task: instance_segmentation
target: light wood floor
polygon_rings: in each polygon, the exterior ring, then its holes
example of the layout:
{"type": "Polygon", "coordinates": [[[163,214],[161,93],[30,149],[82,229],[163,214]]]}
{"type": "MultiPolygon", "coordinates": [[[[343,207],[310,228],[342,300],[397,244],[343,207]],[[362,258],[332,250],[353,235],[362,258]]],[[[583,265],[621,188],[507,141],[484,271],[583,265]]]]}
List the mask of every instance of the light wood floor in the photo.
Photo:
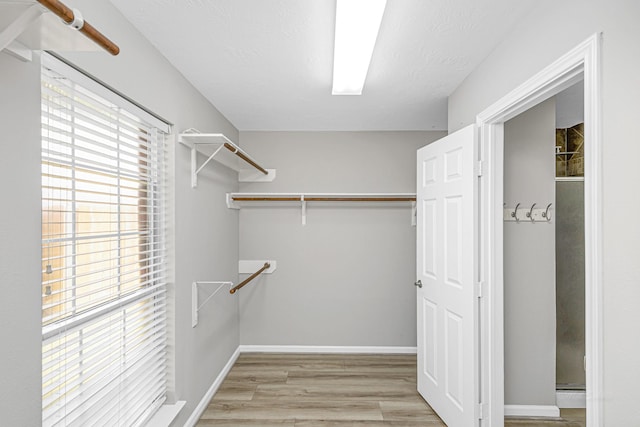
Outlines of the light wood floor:
{"type": "MultiPolygon", "coordinates": [[[[416,391],[416,355],[374,355],[242,354],[201,417],[198,426],[231,426],[235,427],[252,426],[296,426],[300,427],[329,426],[446,426],[416,391]]],[[[580,423],[562,420],[552,423],[536,420],[510,420],[505,426],[523,427],[528,426],[580,427],[580,423]]]]}

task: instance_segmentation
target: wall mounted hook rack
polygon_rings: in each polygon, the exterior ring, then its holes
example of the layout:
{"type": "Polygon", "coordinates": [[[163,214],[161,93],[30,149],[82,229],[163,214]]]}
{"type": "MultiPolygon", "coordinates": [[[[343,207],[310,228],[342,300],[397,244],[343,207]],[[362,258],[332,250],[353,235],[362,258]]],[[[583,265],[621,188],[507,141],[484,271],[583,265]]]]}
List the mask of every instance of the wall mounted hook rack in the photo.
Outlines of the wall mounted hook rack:
{"type": "Polygon", "coordinates": [[[545,208],[539,207],[538,208],[536,202],[529,206],[522,206],[522,203],[517,203],[515,207],[505,207],[503,210],[503,219],[507,222],[526,223],[551,222],[552,218],[551,210],[552,206],[552,203],[547,204],[545,208]]]}

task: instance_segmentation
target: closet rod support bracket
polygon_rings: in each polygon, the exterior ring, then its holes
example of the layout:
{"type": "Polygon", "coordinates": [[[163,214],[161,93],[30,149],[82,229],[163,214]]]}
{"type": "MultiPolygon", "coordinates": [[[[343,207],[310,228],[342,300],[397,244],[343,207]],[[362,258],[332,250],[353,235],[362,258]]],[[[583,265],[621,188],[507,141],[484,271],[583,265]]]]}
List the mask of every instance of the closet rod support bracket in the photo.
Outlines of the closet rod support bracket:
{"type": "Polygon", "coordinates": [[[233,198],[232,193],[226,193],[226,204],[228,209],[234,209],[238,210],[241,209],[241,206],[235,202],[233,198]]]}
{"type": "Polygon", "coordinates": [[[239,260],[238,265],[238,270],[239,274],[250,274],[254,272],[260,268],[267,262],[270,266],[269,268],[263,271],[263,274],[270,274],[274,273],[277,268],[277,262],[274,260],[239,260]]]}
{"type": "Polygon", "coordinates": [[[411,224],[412,226],[416,226],[417,224],[417,203],[418,202],[415,201],[411,202],[411,224]]]}
{"type": "Polygon", "coordinates": [[[232,288],[233,283],[229,281],[196,281],[192,283],[192,328],[196,327],[198,323],[198,314],[201,308],[219,292],[224,286],[228,285],[232,288]],[[199,291],[198,285],[204,285],[207,284],[220,285],[213,293],[208,296],[206,300],[199,304],[199,300],[198,295],[199,291]]]}
{"type": "Polygon", "coordinates": [[[197,150],[195,146],[191,147],[191,170],[192,174],[191,179],[191,188],[197,188],[198,180],[198,175],[209,162],[214,159],[215,155],[219,153],[223,146],[221,145],[210,155],[200,167],[197,166],[197,150]]]}
{"type": "Polygon", "coordinates": [[[304,198],[304,195],[302,195],[301,198],[301,223],[303,226],[306,225],[307,221],[307,203],[304,198]]]}
{"type": "Polygon", "coordinates": [[[242,169],[238,171],[238,182],[271,182],[275,180],[276,176],[276,169],[266,169],[267,173],[266,175],[257,170],[247,169],[242,169]]]}
{"type": "Polygon", "coordinates": [[[4,30],[0,31],[0,51],[4,50],[34,22],[44,13],[41,7],[36,4],[34,4],[22,12],[19,17],[7,26],[4,30]]]}

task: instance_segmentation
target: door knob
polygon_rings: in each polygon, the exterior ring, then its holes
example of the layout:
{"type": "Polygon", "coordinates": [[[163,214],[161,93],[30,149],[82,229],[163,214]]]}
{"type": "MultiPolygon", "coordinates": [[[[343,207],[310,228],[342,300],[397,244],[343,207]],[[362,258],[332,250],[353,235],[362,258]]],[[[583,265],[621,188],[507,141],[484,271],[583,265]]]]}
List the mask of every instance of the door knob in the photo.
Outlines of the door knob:
{"type": "Polygon", "coordinates": [[[414,285],[420,288],[422,288],[422,284],[421,280],[419,280],[415,282],[414,285]]]}

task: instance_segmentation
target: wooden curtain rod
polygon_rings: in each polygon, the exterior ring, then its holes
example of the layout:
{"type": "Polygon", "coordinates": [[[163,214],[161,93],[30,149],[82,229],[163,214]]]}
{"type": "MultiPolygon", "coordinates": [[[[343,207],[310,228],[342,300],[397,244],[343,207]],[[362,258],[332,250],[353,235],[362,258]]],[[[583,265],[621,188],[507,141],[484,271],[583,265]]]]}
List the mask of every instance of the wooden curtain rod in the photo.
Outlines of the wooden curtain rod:
{"type": "Polygon", "coordinates": [[[233,201],[303,201],[318,202],[316,201],[347,202],[412,202],[416,201],[416,197],[317,197],[313,196],[309,197],[304,197],[304,200],[299,197],[284,197],[276,196],[272,197],[266,196],[259,196],[255,197],[249,196],[246,197],[242,196],[232,196],[233,201]]]}
{"type": "Polygon", "coordinates": [[[270,263],[265,263],[263,267],[259,270],[243,281],[230,290],[230,294],[233,294],[251,281],[265,270],[269,268],[270,268],[270,263]]]}
{"type": "Polygon", "coordinates": [[[248,163],[261,172],[266,175],[268,175],[268,171],[263,168],[235,147],[230,144],[225,142],[224,147],[235,154],[246,162],[248,163]]]}
{"type": "MultiPolygon", "coordinates": [[[[106,50],[106,51],[115,56],[120,52],[120,48],[114,43],[86,21],[78,30],[87,37],[106,50]]],[[[58,0],[36,0],[42,5],[59,17],[68,24],[71,24],[76,18],[72,9],[71,9],[58,0]]]]}

